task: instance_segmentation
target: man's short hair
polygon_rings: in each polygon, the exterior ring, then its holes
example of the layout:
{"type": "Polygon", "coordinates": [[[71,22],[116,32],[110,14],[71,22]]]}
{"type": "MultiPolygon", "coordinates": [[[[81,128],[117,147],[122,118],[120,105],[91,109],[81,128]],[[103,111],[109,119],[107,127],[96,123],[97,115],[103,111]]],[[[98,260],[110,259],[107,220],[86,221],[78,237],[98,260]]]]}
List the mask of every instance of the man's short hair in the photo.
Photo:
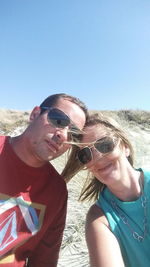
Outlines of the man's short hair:
{"type": "Polygon", "coordinates": [[[46,110],[41,108],[44,107],[50,107],[50,108],[54,106],[55,106],[59,99],[63,98],[68,100],[74,103],[80,107],[83,111],[85,114],[87,120],[88,116],[88,110],[86,106],[79,98],[63,93],[58,93],[60,94],[54,94],[47,97],[40,105],[41,110],[41,114],[46,110]]]}

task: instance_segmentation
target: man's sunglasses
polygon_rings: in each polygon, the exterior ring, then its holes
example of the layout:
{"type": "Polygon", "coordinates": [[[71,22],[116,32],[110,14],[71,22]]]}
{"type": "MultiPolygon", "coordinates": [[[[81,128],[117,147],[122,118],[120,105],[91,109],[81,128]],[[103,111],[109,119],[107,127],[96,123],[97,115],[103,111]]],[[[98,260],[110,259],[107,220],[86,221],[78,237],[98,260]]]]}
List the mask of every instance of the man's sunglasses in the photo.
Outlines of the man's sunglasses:
{"type": "Polygon", "coordinates": [[[75,125],[73,123],[70,118],[69,118],[67,114],[64,113],[64,112],[57,108],[41,107],[41,109],[48,110],[47,117],[48,122],[50,122],[54,127],[59,128],[65,129],[64,128],[68,126],[69,126],[68,134],[69,136],[69,141],[74,141],[74,142],[78,140],[80,133],[81,135],[81,130],[75,125]]]}
{"type": "Polygon", "coordinates": [[[93,159],[92,150],[91,148],[93,147],[99,152],[103,154],[111,153],[114,149],[118,141],[118,139],[114,137],[115,138],[108,137],[104,137],[91,144],[93,145],[89,147],[87,146],[85,147],[78,152],[78,157],[79,161],[83,164],[87,164],[88,163],[93,159]]]}

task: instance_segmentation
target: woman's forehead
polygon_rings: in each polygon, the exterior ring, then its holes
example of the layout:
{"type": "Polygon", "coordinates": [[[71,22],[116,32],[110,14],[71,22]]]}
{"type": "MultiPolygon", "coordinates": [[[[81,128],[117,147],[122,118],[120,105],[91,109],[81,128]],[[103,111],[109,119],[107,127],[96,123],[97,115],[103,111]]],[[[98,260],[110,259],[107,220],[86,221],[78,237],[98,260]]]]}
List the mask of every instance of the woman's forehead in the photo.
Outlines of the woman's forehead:
{"type": "Polygon", "coordinates": [[[105,125],[97,124],[99,125],[89,126],[85,127],[84,132],[84,134],[82,140],[84,142],[88,141],[92,142],[101,138],[105,136],[111,132],[112,131],[104,126],[105,125]]]}

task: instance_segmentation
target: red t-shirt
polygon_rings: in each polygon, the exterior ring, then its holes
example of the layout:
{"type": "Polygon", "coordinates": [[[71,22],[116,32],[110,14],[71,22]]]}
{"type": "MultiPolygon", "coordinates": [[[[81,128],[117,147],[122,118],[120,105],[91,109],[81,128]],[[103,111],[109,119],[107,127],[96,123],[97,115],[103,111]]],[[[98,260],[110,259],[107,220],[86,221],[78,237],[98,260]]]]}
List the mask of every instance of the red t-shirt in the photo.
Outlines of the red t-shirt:
{"type": "Polygon", "coordinates": [[[64,229],[66,216],[67,196],[67,192],[66,185],[62,178],[50,163],[46,163],[43,167],[37,168],[31,167],[27,165],[19,159],[12,149],[9,143],[9,137],[0,136],[0,141],[0,267],[21,267],[25,266],[26,257],[28,258],[31,265],[35,267],[53,267],[57,265],[58,255],[62,239],[62,234],[64,229]]]}

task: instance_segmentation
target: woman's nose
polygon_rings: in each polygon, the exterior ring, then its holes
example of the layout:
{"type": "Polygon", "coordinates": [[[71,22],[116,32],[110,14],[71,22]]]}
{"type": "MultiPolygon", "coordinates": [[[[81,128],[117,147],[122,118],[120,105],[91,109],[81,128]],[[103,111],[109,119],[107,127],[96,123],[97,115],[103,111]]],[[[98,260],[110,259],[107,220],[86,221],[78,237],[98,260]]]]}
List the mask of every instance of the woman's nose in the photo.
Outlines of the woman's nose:
{"type": "Polygon", "coordinates": [[[103,153],[102,153],[98,151],[93,147],[92,149],[93,161],[96,161],[102,158],[103,157],[103,153]]]}

